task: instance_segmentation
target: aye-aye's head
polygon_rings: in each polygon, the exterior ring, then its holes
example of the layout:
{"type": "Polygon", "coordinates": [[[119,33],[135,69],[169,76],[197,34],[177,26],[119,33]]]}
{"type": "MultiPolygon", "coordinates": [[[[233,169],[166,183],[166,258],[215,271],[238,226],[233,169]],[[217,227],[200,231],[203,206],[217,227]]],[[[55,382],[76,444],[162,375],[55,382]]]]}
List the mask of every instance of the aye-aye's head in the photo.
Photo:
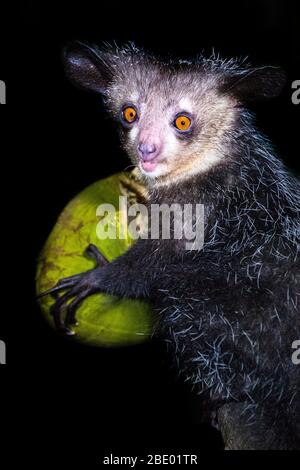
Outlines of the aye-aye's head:
{"type": "Polygon", "coordinates": [[[102,94],[111,114],[121,125],[121,140],[134,165],[136,165],[149,182],[156,184],[166,184],[197,173],[205,172],[215,165],[225,163],[226,147],[230,141],[228,137],[236,124],[244,102],[278,96],[285,81],[285,75],[280,68],[267,66],[253,69],[240,67],[236,61],[223,61],[215,57],[208,59],[201,58],[194,62],[184,61],[161,61],[138,50],[133,45],[123,49],[107,46],[102,49],[75,41],[65,48],[63,58],[67,75],[77,86],[102,94]]]}

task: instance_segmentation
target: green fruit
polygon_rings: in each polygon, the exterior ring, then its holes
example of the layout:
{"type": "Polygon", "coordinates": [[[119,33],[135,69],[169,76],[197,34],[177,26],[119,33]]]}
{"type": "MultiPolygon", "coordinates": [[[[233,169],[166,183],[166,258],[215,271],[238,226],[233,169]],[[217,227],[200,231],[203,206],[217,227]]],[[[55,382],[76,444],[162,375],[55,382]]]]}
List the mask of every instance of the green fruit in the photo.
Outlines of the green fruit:
{"type": "MultiPolygon", "coordinates": [[[[119,195],[126,195],[130,198],[136,198],[143,193],[143,189],[132,174],[122,174],[114,175],[91,185],[74,198],[63,210],[46,243],[39,258],[36,279],[37,295],[51,288],[62,278],[88,270],[95,266],[95,262],[84,255],[84,251],[90,243],[95,244],[106,258],[110,261],[122,254],[132,245],[133,241],[127,233],[126,239],[98,239],[95,228],[101,219],[96,214],[97,207],[103,203],[111,203],[116,209],[116,217],[110,222],[118,227],[120,214],[117,210],[119,206],[119,195]]],[[[125,346],[143,342],[151,337],[152,329],[152,320],[151,309],[146,303],[134,300],[122,299],[104,294],[96,294],[89,297],[82,303],[77,312],[78,326],[73,327],[76,334],[73,338],[81,342],[96,346],[125,346]]],[[[55,300],[49,295],[39,299],[41,309],[48,322],[54,327],[50,309],[55,300]]]]}

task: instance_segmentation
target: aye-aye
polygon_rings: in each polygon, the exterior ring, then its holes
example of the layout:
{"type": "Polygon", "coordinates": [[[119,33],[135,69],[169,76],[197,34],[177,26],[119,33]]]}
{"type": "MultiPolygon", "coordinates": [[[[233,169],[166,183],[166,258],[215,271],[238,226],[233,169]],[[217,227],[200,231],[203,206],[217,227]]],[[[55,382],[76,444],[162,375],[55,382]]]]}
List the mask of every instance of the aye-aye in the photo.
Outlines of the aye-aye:
{"type": "Polygon", "coordinates": [[[203,397],[205,405],[218,420],[229,447],[257,449],[286,449],[299,447],[300,431],[300,367],[292,363],[292,343],[300,337],[300,265],[299,261],[300,233],[300,183],[275,156],[269,141],[256,130],[251,113],[245,108],[248,102],[276,97],[285,83],[285,75],[280,68],[269,66],[252,68],[236,60],[223,60],[215,56],[205,58],[201,56],[194,61],[160,60],[137,49],[133,45],[123,48],[106,46],[102,49],[75,41],[64,49],[63,60],[67,76],[78,86],[101,94],[111,116],[118,123],[123,146],[148,188],[149,197],[148,204],[201,204],[204,209],[204,243],[200,250],[186,249],[185,239],[141,238],[123,255],[109,264],[92,244],[87,252],[97,260],[95,269],[61,280],[49,293],[58,295],[52,311],[57,328],[67,334],[73,334],[70,326],[76,322],[76,309],[86,297],[97,292],[104,292],[123,297],[144,299],[151,303],[159,318],[159,332],[171,345],[181,373],[203,397]]]}

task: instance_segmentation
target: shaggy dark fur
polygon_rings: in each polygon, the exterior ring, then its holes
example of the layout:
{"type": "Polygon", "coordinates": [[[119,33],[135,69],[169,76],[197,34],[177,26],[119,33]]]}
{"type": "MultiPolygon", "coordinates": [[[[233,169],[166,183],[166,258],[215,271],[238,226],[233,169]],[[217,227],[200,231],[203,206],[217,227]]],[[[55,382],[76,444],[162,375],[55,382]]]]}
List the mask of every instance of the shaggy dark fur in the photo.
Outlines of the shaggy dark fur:
{"type": "Polygon", "coordinates": [[[56,302],[53,311],[57,326],[67,333],[71,332],[65,324],[74,321],[76,308],[87,295],[100,291],[120,296],[148,299],[159,315],[158,331],[170,345],[182,375],[204,399],[218,420],[228,447],[255,449],[288,449],[300,447],[300,367],[292,363],[292,342],[300,338],[300,263],[299,259],[300,237],[300,184],[274,155],[270,143],[255,129],[251,115],[244,107],[242,97],[252,100],[251,91],[260,92],[260,99],[278,93],[282,76],[274,69],[276,80],[272,82],[272,68],[267,68],[261,81],[254,86],[256,71],[239,67],[238,62],[199,58],[198,62],[160,63],[133,49],[100,51],[78,44],[68,48],[64,54],[68,76],[82,86],[104,93],[108,104],[117,118],[116,103],[122,102],[124,91],[118,81],[128,69],[133,89],[139,83],[145,86],[162,87],[161,80],[174,80],[174,74],[185,74],[185,88],[187,81],[201,93],[208,83],[210,88],[217,88],[219,96],[231,95],[239,101],[234,121],[219,139],[218,146],[224,159],[207,170],[197,172],[170,184],[149,183],[149,203],[203,203],[205,210],[204,248],[199,251],[186,251],[181,240],[140,240],[125,254],[111,263],[104,264],[94,248],[90,248],[100,264],[96,269],[60,282],[53,290],[68,290],[56,302]],[[69,298],[74,298],[65,322],[61,316],[69,298]],[[154,74],[158,67],[161,75],[154,74]],[[158,84],[153,84],[155,76],[158,84]]]}

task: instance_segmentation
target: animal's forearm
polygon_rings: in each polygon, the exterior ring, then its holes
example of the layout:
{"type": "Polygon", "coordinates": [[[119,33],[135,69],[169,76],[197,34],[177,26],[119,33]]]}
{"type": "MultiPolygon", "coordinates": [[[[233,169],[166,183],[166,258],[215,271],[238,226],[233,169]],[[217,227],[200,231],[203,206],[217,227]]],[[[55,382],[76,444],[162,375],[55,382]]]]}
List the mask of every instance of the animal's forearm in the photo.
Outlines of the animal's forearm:
{"type": "Polygon", "coordinates": [[[161,270],[161,266],[155,263],[155,259],[160,255],[155,251],[154,245],[144,240],[139,241],[123,255],[116,259],[112,262],[97,270],[98,284],[99,290],[116,296],[131,298],[149,298],[153,285],[161,270]]]}
{"type": "Polygon", "coordinates": [[[127,252],[109,264],[98,270],[98,287],[100,291],[115,295],[122,297],[135,298],[149,298],[157,296],[157,292],[162,286],[171,291],[176,290],[179,286],[187,291],[194,285],[196,276],[198,286],[208,287],[217,285],[219,289],[228,287],[228,276],[226,267],[211,260],[209,255],[205,255],[203,252],[199,255],[198,264],[195,270],[195,260],[181,254],[175,255],[170,245],[169,257],[165,250],[161,250],[158,242],[150,240],[140,240],[127,252]]]}

